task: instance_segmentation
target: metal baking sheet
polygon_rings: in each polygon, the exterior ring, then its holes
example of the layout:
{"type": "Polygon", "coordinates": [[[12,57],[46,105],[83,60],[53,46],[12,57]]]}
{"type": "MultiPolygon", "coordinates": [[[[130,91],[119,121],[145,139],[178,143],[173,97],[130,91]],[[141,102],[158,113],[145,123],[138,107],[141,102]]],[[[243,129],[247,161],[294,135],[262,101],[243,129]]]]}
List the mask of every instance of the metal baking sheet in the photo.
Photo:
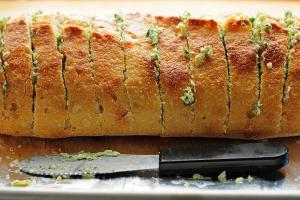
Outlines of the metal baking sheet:
{"type": "Polygon", "coordinates": [[[243,184],[237,184],[234,180],[235,177],[229,174],[230,180],[225,183],[220,182],[214,178],[205,180],[194,180],[190,177],[181,178],[165,179],[155,177],[155,173],[145,174],[141,177],[134,174],[128,175],[124,177],[105,177],[98,179],[75,179],[57,180],[53,178],[32,177],[23,174],[16,170],[16,166],[20,160],[25,159],[33,155],[42,155],[61,152],[66,152],[71,153],[83,150],[91,152],[102,151],[106,149],[112,149],[129,154],[157,154],[160,148],[180,146],[196,146],[203,147],[207,145],[217,145],[221,143],[238,142],[246,142],[235,140],[195,138],[169,138],[147,137],[88,137],[46,140],[34,138],[19,138],[7,136],[0,136],[0,199],[83,199],[96,199],[100,198],[109,199],[138,199],[142,197],[148,199],[158,198],[161,199],[168,199],[172,198],[181,199],[192,199],[201,197],[203,199],[254,199],[259,196],[267,199],[282,198],[287,199],[300,198],[300,141],[298,137],[276,140],[288,146],[290,154],[290,162],[288,166],[277,172],[261,174],[254,176],[254,180],[249,183],[245,180],[243,184]],[[17,188],[9,186],[12,180],[26,178],[32,178],[32,185],[25,188],[17,188]]]}

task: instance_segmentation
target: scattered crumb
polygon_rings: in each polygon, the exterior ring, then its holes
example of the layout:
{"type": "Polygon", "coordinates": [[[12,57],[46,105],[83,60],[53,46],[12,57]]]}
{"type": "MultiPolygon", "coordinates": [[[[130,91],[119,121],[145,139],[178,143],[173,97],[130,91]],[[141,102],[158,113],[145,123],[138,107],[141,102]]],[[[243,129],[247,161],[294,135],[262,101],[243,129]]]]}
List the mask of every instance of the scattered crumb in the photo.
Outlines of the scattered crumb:
{"type": "Polygon", "coordinates": [[[23,180],[15,180],[11,181],[10,185],[13,187],[27,187],[31,185],[31,180],[27,179],[23,180]]]}
{"type": "Polygon", "coordinates": [[[218,180],[221,182],[226,182],[227,180],[226,175],[226,171],[221,172],[218,176],[218,180]]]}
{"type": "Polygon", "coordinates": [[[205,177],[203,175],[199,174],[193,174],[192,178],[195,180],[203,180],[205,177]]]}
{"type": "Polygon", "coordinates": [[[248,182],[252,182],[253,181],[253,177],[250,175],[249,174],[247,178],[248,182]]]}
{"type": "Polygon", "coordinates": [[[238,184],[243,184],[244,178],[243,177],[239,177],[235,179],[235,183],[238,184]]]}
{"type": "Polygon", "coordinates": [[[270,62],[267,63],[267,68],[270,69],[272,69],[272,63],[270,62]]]}
{"type": "Polygon", "coordinates": [[[62,176],[57,176],[56,179],[56,181],[61,181],[63,179],[62,176]]]}

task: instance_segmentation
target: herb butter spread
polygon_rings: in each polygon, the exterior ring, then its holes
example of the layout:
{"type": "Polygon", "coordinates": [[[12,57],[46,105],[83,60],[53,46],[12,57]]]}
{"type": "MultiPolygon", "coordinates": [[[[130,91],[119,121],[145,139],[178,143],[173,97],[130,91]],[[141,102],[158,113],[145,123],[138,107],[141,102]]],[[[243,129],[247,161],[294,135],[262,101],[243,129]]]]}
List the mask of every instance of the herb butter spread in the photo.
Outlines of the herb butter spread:
{"type": "Polygon", "coordinates": [[[195,56],[195,65],[197,66],[201,64],[203,62],[204,58],[209,57],[211,57],[213,54],[213,50],[210,46],[206,45],[205,46],[201,48],[200,53],[195,56]]]}
{"type": "Polygon", "coordinates": [[[299,31],[297,27],[298,26],[297,19],[293,15],[291,11],[287,11],[285,14],[285,18],[284,19],[285,25],[287,29],[289,38],[289,49],[292,49],[298,40],[299,40],[300,36],[299,31]]]}
{"type": "Polygon", "coordinates": [[[123,33],[126,27],[126,24],[125,24],[123,16],[120,14],[114,14],[114,19],[117,25],[117,30],[120,34],[119,35],[119,39],[122,45],[124,45],[125,38],[123,33]]]}
{"type": "Polygon", "coordinates": [[[193,174],[192,178],[195,180],[202,180],[206,178],[202,175],[200,174],[193,174]]]}
{"type": "Polygon", "coordinates": [[[184,102],[185,106],[187,106],[193,104],[195,101],[194,95],[195,91],[195,85],[193,81],[191,81],[190,84],[191,85],[187,87],[184,91],[184,92],[183,96],[180,97],[183,102],[184,102]]]}
{"type": "Polygon", "coordinates": [[[183,52],[185,56],[185,57],[190,59],[190,53],[188,48],[186,47],[183,48],[183,52]]]}
{"type": "Polygon", "coordinates": [[[66,158],[68,158],[72,160],[93,160],[99,157],[115,157],[120,155],[120,153],[116,151],[110,150],[104,150],[106,151],[93,153],[81,151],[79,153],[75,154],[61,153],[60,155],[66,158]]]}
{"type": "Polygon", "coordinates": [[[147,31],[146,36],[147,38],[151,39],[153,48],[152,49],[151,57],[152,61],[155,61],[155,67],[156,75],[159,76],[160,68],[159,70],[160,58],[158,50],[158,40],[159,32],[160,34],[163,30],[163,28],[156,25],[152,25],[152,27],[147,31]]]}
{"type": "Polygon", "coordinates": [[[253,108],[248,112],[248,118],[250,118],[250,119],[256,116],[260,115],[261,111],[262,103],[259,101],[258,101],[253,104],[253,108]]]}
{"type": "Polygon", "coordinates": [[[221,172],[218,176],[218,180],[221,182],[226,182],[227,181],[226,172],[227,171],[225,171],[221,172]]]}
{"type": "Polygon", "coordinates": [[[183,37],[186,37],[188,32],[188,27],[187,29],[188,23],[188,18],[192,15],[188,12],[184,12],[184,13],[181,17],[181,22],[175,27],[179,30],[180,30],[181,33],[183,37]]]}

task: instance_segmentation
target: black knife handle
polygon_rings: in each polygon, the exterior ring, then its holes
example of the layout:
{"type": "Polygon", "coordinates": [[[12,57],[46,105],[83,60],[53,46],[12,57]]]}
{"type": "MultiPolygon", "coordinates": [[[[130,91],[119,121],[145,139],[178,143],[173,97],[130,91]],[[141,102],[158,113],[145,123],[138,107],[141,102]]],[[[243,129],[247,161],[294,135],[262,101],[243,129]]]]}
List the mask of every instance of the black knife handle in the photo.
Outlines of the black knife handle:
{"type": "Polygon", "coordinates": [[[219,173],[225,170],[227,172],[234,172],[241,173],[262,171],[269,170],[277,170],[288,164],[288,150],[286,146],[276,142],[252,142],[254,143],[230,144],[231,143],[223,144],[216,144],[208,146],[162,149],[159,156],[159,172],[160,176],[165,176],[186,175],[198,173],[200,174],[219,173]]]}

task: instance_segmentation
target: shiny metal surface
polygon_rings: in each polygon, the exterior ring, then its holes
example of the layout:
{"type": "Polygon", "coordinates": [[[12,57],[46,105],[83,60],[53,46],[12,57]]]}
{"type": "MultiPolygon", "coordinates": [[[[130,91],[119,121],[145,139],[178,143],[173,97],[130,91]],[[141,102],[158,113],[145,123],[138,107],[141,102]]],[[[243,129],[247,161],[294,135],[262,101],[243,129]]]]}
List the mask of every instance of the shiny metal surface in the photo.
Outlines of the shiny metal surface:
{"type": "Polygon", "coordinates": [[[164,198],[168,199],[171,196],[175,196],[180,199],[195,198],[200,196],[206,199],[221,199],[234,198],[253,199],[258,196],[265,198],[300,198],[300,141],[297,137],[285,139],[278,139],[276,140],[288,146],[290,154],[290,162],[288,166],[275,173],[265,173],[256,175],[251,183],[244,179],[244,184],[239,184],[235,183],[236,176],[228,174],[229,181],[223,183],[218,181],[215,176],[209,178],[205,180],[194,180],[190,177],[183,178],[165,179],[154,178],[152,174],[143,174],[142,176],[130,175],[123,177],[103,177],[100,179],[72,179],[58,180],[51,178],[32,177],[23,174],[16,170],[16,165],[19,161],[27,158],[33,155],[42,155],[61,152],[74,153],[82,150],[92,152],[102,151],[106,149],[111,149],[128,154],[157,154],[160,148],[183,146],[194,146],[217,145],[221,143],[238,142],[243,142],[245,141],[214,139],[192,138],[168,138],[146,137],[102,137],[94,138],[90,137],[82,138],[74,138],[51,140],[47,140],[32,138],[18,138],[6,136],[0,136],[0,199],[24,199],[32,197],[40,197],[37,199],[73,199],[80,198],[95,199],[100,197],[104,198],[127,199],[138,199],[138,197],[152,198],[164,198]],[[25,188],[17,188],[9,186],[12,180],[26,178],[32,178],[32,185],[25,188]]]}

